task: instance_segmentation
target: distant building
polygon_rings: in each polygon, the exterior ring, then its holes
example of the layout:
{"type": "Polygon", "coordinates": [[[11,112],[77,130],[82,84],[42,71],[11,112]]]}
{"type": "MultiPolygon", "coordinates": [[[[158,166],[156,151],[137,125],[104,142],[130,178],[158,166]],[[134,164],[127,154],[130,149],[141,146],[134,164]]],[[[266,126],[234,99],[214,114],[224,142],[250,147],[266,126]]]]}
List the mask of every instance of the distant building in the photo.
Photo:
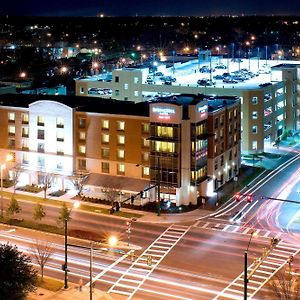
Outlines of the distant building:
{"type": "Polygon", "coordinates": [[[79,172],[90,173],[88,185],[91,192],[101,192],[102,188],[112,187],[122,191],[122,198],[147,190],[143,195],[151,201],[155,201],[159,195],[154,189],[160,188],[160,199],[172,202],[178,206],[198,203],[201,198],[206,196],[237,174],[240,163],[239,133],[238,129],[240,114],[240,103],[237,97],[210,97],[191,95],[181,95],[158,99],[150,103],[144,102],[136,103],[132,102],[81,97],[70,97],[35,95],[0,95],[0,142],[1,154],[14,153],[15,163],[22,165],[22,173],[19,184],[41,183],[45,174],[52,174],[58,189],[64,189],[71,185],[69,177],[79,172]],[[213,177],[222,179],[222,183],[215,187],[211,186],[213,177]],[[211,147],[208,140],[213,135],[211,147]],[[220,123],[216,126],[217,118],[220,123]]]}

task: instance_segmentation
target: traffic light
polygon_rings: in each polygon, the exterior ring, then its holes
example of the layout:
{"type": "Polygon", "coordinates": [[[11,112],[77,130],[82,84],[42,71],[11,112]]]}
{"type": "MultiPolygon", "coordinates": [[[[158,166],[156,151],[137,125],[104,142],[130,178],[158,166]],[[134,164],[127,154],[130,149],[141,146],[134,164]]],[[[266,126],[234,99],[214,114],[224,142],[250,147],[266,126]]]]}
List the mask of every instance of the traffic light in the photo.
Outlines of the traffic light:
{"type": "Polygon", "coordinates": [[[251,203],[253,200],[253,196],[251,195],[247,195],[247,199],[246,199],[248,203],[251,203]]]}
{"type": "Polygon", "coordinates": [[[238,192],[237,195],[236,193],[234,197],[236,201],[240,201],[241,200],[241,196],[238,192]]]}

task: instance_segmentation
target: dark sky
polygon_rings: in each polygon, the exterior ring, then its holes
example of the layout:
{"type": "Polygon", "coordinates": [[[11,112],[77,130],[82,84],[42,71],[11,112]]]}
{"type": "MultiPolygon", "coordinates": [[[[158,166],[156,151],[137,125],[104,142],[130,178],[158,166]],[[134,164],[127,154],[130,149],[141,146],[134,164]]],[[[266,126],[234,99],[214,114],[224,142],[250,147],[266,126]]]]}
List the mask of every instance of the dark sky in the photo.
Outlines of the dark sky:
{"type": "Polygon", "coordinates": [[[102,13],[113,16],[124,15],[156,16],[159,15],[191,15],[195,16],[229,14],[250,14],[269,15],[273,14],[300,15],[300,0],[201,0],[50,0],[14,0],[16,1],[3,0],[0,6],[0,15],[18,15],[51,16],[94,16],[98,13],[102,13]]]}

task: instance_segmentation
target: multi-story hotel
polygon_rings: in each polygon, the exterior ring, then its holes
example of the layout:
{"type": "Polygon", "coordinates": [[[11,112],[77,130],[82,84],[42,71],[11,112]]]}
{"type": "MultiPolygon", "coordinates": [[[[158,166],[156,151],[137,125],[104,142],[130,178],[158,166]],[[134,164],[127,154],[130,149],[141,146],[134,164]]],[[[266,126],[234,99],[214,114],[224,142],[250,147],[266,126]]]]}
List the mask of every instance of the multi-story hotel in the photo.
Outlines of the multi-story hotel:
{"type": "Polygon", "coordinates": [[[166,85],[155,76],[150,74],[148,69],[129,68],[120,70],[114,70],[111,77],[107,80],[94,77],[83,79],[76,81],[76,94],[84,96],[113,98],[121,100],[129,100],[138,102],[147,100],[158,95],[198,94],[226,96],[236,96],[240,98],[242,119],[241,124],[241,149],[244,154],[264,152],[264,142],[274,143],[287,130],[298,130],[300,126],[300,113],[299,109],[300,101],[300,64],[289,62],[279,64],[278,61],[266,61],[265,66],[258,60],[244,61],[243,64],[233,63],[223,60],[223,66],[227,66],[227,70],[218,70],[214,73],[206,74],[198,73],[199,61],[191,61],[183,63],[174,70],[171,66],[168,70],[163,64],[159,69],[160,73],[175,75],[177,81],[166,85]],[[256,76],[243,82],[225,83],[221,80],[215,80],[214,84],[210,84],[202,86],[197,84],[197,79],[205,76],[213,80],[213,75],[240,70],[243,66],[254,72],[256,76]]]}
{"type": "Polygon", "coordinates": [[[75,173],[82,172],[89,174],[88,187],[95,192],[100,192],[104,188],[114,188],[123,192],[125,197],[146,190],[145,196],[152,201],[156,200],[155,186],[160,188],[160,198],[170,200],[178,206],[183,205],[194,204],[219,186],[212,186],[213,178],[223,181],[220,185],[231,179],[236,174],[240,164],[240,136],[239,132],[240,116],[240,103],[238,97],[210,97],[191,95],[181,95],[158,99],[151,102],[138,102],[110,100],[98,98],[28,95],[11,95],[0,95],[0,145],[2,158],[7,153],[14,153],[15,161],[9,165],[16,164],[22,166],[22,174],[19,179],[19,185],[25,184],[40,183],[46,174],[51,174],[58,189],[64,189],[71,185],[69,178],[75,173]],[[208,138],[213,140],[208,148],[208,138]]]}

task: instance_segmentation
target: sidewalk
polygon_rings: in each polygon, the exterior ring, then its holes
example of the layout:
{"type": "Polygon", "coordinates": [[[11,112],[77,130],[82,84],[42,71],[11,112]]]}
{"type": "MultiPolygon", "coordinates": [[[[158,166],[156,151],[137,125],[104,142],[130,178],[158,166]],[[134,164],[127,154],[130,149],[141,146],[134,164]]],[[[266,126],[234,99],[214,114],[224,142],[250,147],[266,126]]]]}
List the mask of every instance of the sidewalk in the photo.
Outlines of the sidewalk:
{"type": "MultiPolygon", "coordinates": [[[[82,286],[82,291],[79,291],[78,287],[74,285],[75,286],[73,286],[66,290],[63,289],[57,292],[53,292],[42,288],[38,288],[35,293],[30,293],[29,298],[28,296],[27,300],[67,300],[65,299],[74,300],[90,300],[89,287],[84,286],[83,288],[82,286]]],[[[108,294],[104,292],[94,289],[93,294],[93,300],[110,300],[117,299],[112,297],[108,294]]]]}

